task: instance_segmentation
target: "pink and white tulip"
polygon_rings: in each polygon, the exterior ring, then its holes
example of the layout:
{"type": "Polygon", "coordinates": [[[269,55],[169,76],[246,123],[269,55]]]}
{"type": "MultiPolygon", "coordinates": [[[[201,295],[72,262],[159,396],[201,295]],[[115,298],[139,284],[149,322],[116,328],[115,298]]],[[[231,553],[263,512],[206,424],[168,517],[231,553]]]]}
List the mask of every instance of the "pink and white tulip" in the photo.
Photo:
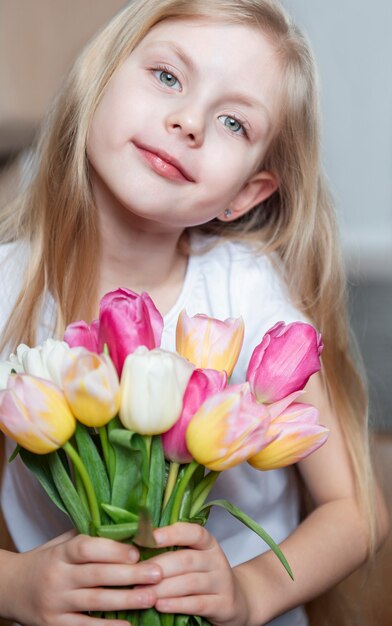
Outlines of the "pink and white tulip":
{"type": "Polygon", "coordinates": [[[227,385],[227,377],[226,373],[207,369],[203,370],[197,369],[192,374],[185,392],[183,399],[183,407],[180,417],[175,423],[170,430],[162,434],[162,441],[165,457],[172,462],[181,463],[191,463],[192,457],[186,445],[186,431],[189,423],[196,412],[206,399],[212,395],[222,390],[227,385]]]}
{"type": "Polygon", "coordinates": [[[22,447],[36,454],[46,454],[55,450],[64,445],[72,436],[75,430],[76,422],[63,393],[55,384],[50,381],[24,374],[17,374],[9,376],[7,389],[0,391],[0,429],[22,447]]]}
{"type": "Polygon", "coordinates": [[[201,406],[189,423],[186,434],[186,441],[188,449],[193,458],[201,464],[211,470],[218,471],[226,470],[239,464],[253,456],[272,439],[268,432],[270,417],[267,409],[264,405],[257,403],[247,383],[230,387],[208,398],[201,406]]]}
{"type": "Polygon", "coordinates": [[[279,322],[265,334],[261,342],[255,349],[250,360],[247,372],[246,379],[250,382],[252,390],[259,402],[273,403],[296,391],[303,390],[311,375],[321,369],[320,356],[323,347],[321,336],[311,325],[300,322],[295,322],[287,325],[283,322],[279,322]]]}
{"type": "Polygon", "coordinates": [[[203,315],[188,316],[184,309],[178,319],[176,335],[176,351],[193,363],[197,368],[212,369],[223,371],[230,377],[238,359],[242,346],[244,334],[244,324],[242,318],[229,318],[223,321],[203,315]]]}

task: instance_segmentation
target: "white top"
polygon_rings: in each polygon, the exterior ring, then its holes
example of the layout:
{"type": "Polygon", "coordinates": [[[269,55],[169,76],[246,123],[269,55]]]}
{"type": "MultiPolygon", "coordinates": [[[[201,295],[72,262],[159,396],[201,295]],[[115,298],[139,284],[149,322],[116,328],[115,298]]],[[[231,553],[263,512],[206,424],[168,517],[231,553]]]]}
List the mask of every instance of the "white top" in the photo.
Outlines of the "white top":
{"type": "MultiPolygon", "coordinates": [[[[165,317],[162,348],[175,350],[175,328],[179,313],[184,307],[190,316],[201,313],[220,319],[243,316],[245,325],[245,336],[243,348],[232,378],[233,383],[244,381],[248,362],[253,350],[268,329],[281,320],[287,323],[304,318],[290,303],[286,290],[267,256],[257,256],[244,244],[223,242],[208,251],[190,256],[183,288],[177,302],[165,317]]],[[[294,472],[290,468],[261,473],[245,463],[240,466],[222,473],[209,499],[226,498],[260,523],[276,542],[281,542],[296,528],[299,519],[297,490],[294,472]]],[[[72,525],[48,498],[32,474],[27,470],[18,457],[5,468],[1,496],[1,505],[10,532],[18,550],[26,551],[69,529],[72,525]]],[[[217,508],[212,510],[207,526],[219,541],[231,564],[235,565],[264,552],[268,548],[261,539],[223,510],[217,508]]],[[[15,301],[25,265],[23,250],[15,244],[0,246],[0,292],[2,296],[0,315],[0,329],[2,329],[15,301]]],[[[52,334],[55,307],[53,299],[48,298],[43,313],[39,336],[40,342],[52,334]]],[[[298,608],[272,621],[269,626],[306,626],[307,620],[302,609],[298,608]]],[[[6,455],[10,455],[14,447],[13,441],[6,441],[6,455]]]]}

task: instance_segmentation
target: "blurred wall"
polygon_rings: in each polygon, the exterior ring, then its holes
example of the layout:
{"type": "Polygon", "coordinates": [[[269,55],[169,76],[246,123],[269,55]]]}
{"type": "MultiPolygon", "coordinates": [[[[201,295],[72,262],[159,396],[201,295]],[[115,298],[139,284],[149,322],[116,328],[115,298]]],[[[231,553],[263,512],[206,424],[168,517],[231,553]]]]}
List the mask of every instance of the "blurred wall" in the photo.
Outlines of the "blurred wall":
{"type": "Polygon", "coordinates": [[[362,0],[281,0],[298,24],[309,37],[318,63],[321,82],[321,102],[322,106],[324,162],[336,202],[346,256],[352,273],[361,275],[380,276],[392,280],[392,23],[392,0],[376,0],[369,2],[362,0]]]}
{"type": "Polygon", "coordinates": [[[29,144],[39,122],[77,54],[89,38],[125,4],[124,0],[0,0],[0,158],[29,144]]]}

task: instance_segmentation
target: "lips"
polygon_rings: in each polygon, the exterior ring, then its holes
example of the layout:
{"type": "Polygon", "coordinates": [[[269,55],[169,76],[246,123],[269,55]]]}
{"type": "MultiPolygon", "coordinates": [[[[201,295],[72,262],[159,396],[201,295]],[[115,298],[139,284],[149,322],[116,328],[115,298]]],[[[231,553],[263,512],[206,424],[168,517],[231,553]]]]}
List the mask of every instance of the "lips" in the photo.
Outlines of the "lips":
{"type": "Polygon", "coordinates": [[[148,145],[143,144],[133,141],[133,142],[139,153],[142,157],[156,173],[163,177],[180,182],[195,182],[195,179],[191,175],[175,157],[164,151],[148,145]]]}

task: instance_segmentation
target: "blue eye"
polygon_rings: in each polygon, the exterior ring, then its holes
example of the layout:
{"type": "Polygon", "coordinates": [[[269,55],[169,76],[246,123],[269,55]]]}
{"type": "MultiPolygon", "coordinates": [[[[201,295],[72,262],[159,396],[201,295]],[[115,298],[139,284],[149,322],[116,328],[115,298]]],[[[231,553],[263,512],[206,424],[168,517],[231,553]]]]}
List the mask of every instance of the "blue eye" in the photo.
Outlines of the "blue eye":
{"type": "Polygon", "coordinates": [[[233,117],[232,117],[228,115],[222,115],[218,118],[226,128],[234,133],[246,134],[245,131],[243,124],[233,117]]]}
{"type": "Polygon", "coordinates": [[[227,115],[220,115],[218,119],[222,122],[224,126],[233,132],[236,133],[243,129],[242,125],[239,121],[234,118],[227,115]]]}
{"type": "Polygon", "coordinates": [[[176,90],[181,90],[181,85],[175,75],[166,70],[162,69],[154,70],[154,74],[158,79],[162,83],[166,86],[172,88],[176,90]]]}

